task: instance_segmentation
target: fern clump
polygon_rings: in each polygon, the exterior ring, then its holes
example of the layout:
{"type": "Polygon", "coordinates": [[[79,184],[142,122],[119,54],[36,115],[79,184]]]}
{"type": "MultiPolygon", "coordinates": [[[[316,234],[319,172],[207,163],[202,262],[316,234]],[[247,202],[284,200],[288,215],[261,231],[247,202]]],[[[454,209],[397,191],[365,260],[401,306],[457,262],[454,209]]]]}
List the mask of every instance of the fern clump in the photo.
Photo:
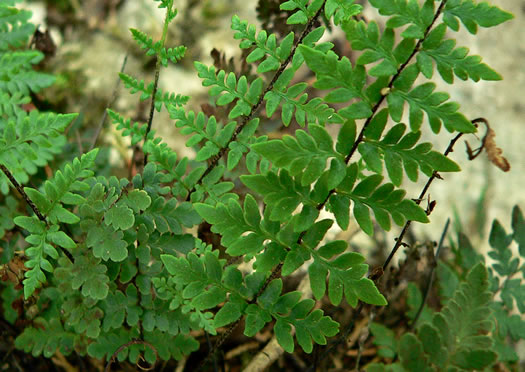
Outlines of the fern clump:
{"type": "MultiPolygon", "coordinates": [[[[147,122],[135,122],[108,108],[108,117],[135,150],[128,179],[105,174],[97,162],[98,148],[67,161],[47,179],[32,178],[38,170],[63,153],[67,139],[64,133],[76,114],[25,112],[21,105],[29,102],[31,93],[51,85],[54,78],[31,68],[43,58],[40,52],[24,48],[35,27],[28,23],[29,13],[13,7],[12,1],[0,5],[0,161],[2,194],[7,195],[15,188],[25,205],[6,195],[0,229],[14,240],[24,263],[2,288],[5,319],[12,324],[29,309],[14,314],[7,305],[17,300],[34,302],[31,320],[16,338],[15,346],[36,356],[77,355],[112,361],[181,360],[199,349],[203,336],[211,347],[203,358],[201,368],[240,324],[245,337],[251,338],[263,330],[271,330],[281,351],[311,353],[338,334],[345,338],[349,330],[333,310],[340,306],[351,310],[354,317],[374,307],[388,306],[389,293],[382,293],[379,279],[400,246],[411,222],[429,223],[433,205],[420,206],[432,181],[448,172],[459,172],[460,168],[448,155],[461,135],[478,131],[477,125],[486,119],[468,119],[446,92],[437,91],[435,83],[421,80],[433,78],[435,68],[443,80],[452,85],[455,77],[464,80],[501,80],[501,76],[446,35],[447,28],[458,32],[460,21],[472,34],[480,27],[493,27],[513,17],[495,6],[470,0],[438,1],[369,1],[387,20],[385,27],[361,19],[362,6],[350,0],[291,0],[279,4],[290,30],[281,34],[259,29],[234,15],[231,22],[234,38],[240,41],[246,64],[255,66],[256,75],[240,74],[196,61],[194,67],[213,104],[204,113],[186,109],[190,97],[157,88],[162,68],[180,62],[188,49],[184,46],[167,47],[168,27],[177,15],[173,0],[157,0],[166,12],[160,40],[131,28],[132,39],[156,61],[154,80],[149,81],[121,72],[119,77],[129,91],[150,104],[147,122]],[[335,227],[345,231],[353,223],[366,234],[404,227],[383,268],[371,270],[366,253],[328,232],[335,227]],[[154,131],[155,113],[165,110],[182,135],[190,135],[185,145],[196,150],[195,158],[180,157],[154,131]],[[355,61],[339,53],[332,42],[322,40],[328,31],[320,22],[343,29],[346,41],[359,55],[355,61]],[[446,136],[441,127],[455,135],[444,154],[434,149],[432,143],[419,141],[427,123],[432,134],[446,136]],[[403,190],[404,181],[416,182],[425,175],[429,180],[418,199],[403,190]],[[266,133],[265,122],[272,118],[295,130],[283,136],[266,133]],[[304,278],[306,291],[291,287],[295,277],[304,278]],[[302,70],[312,75],[312,82],[302,81],[302,70]]],[[[383,324],[369,325],[382,356],[390,358],[393,364],[370,363],[367,370],[464,370],[488,368],[496,363],[517,361],[507,339],[521,337],[511,326],[522,323],[520,316],[512,315],[514,299],[522,313],[521,280],[512,277],[521,269],[508,247],[513,238],[523,247],[523,217],[518,209],[514,212],[512,238],[496,223],[491,234],[491,257],[499,262],[487,269],[479,256],[454,270],[457,287],[444,289],[442,307],[413,331],[396,338],[383,324]],[[494,292],[501,291],[501,301],[494,301],[494,292]]],[[[14,262],[14,246],[2,245],[9,252],[3,270],[14,262]]]]}

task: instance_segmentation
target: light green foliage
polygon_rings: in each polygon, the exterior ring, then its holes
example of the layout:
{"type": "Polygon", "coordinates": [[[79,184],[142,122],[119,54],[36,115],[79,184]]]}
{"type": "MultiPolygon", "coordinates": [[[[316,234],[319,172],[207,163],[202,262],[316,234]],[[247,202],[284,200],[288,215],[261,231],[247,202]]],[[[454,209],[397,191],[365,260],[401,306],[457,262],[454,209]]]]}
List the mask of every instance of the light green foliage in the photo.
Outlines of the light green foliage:
{"type": "Polygon", "coordinates": [[[263,86],[262,78],[258,78],[249,84],[246,77],[242,76],[238,79],[233,72],[226,74],[225,70],[216,71],[214,66],[207,67],[199,62],[195,62],[195,67],[200,78],[203,79],[202,86],[212,86],[209,92],[210,96],[219,96],[215,103],[219,106],[227,105],[236,100],[236,103],[228,116],[231,120],[243,115],[246,116],[250,114],[252,108],[257,102],[262,92],[263,86]]]}
{"type": "Polygon", "coordinates": [[[313,86],[319,89],[335,89],[323,98],[327,102],[345,102],[355,98],[362,100],[338,111],[338,114],[348,119],[357,119],[366,118],[372,115],[370,99],[366,96],[363,90],[365,84],[366,76],[364,68],[358,65],[354,69],[351,63],[345,56],[340,60],[338,55],[331,51],[324,52],[305,46],[301,45],[299,49],[308,66],[316,75],[317,80],[313,86]]]}
{"type": "Polygon", "coordinates": [[[378,9],[381,15],[391,16],[385,25],[390,29],[394,29],[408,24],[409,25],[401,35],[402,37],[419,39],[423,38],[425,30],[432,22],[435,12],[434,4],[436,2],[432,0],[426,0],[422,5],[416,0],[395,0],[391,1],[385,0],[371,0],[369,4],[378,9]]]}
{"type": "MultiPolygon", "coordinates": [[[[34,355],[77,354],[109,360],[119,348],[133,341],[116,356],[119,361],[156,363],[155,350],[161,360],[181,359],[199,348],[199,342],[189,332],[202,331],[214,336],[241,323],[248,338],[263,330],[272,330],[280,346],[291,354],[298,344],[306,354],[340,332],[340,325],[329,314],[344,301],[355,309],[361,303],[385,307],[388,295],[382,295],[369,274],[368,254],[329,233],[335,223],[345,231],[353,221],[367,235],[412,221],[429,223],[427,213],[401,189],[405,172],[409,181],[419,181],[419,171],[428,176],[461,170],[455,162],[432,148],[431,142],[420,142],[425,120],[436,135],[443,125],[449,132],[473,133],[476,129],[446,92],[437,92],[435,83],[419,80],[433,77],[434,65],[445,82],[453,84],[454,75],[463,80],[500,80],[501,76],[446,36],[447,27],[457,31],[460,20],[472,34],[477,28],[497,25],[512,16],[496,7],[467,0],[449,0],[443,8],[434,0],[370,0],[370,4],[388,19],[382,32],[377,21],[356,21],[363,7],[352,0],[289,0],[279,4],[291,28],[270,33],[234,16],[231,22],[234,37],[246,51],[246,63],[258,68],[227,71],[195,61],[194,66],[203,86],[209,87],[213,115],[185,108],[190,97],[157,88],[161,68],[184,58],[186,46],[165,47],[169,26],[177,14],[173,0],[159,0],[159,7],[167,11],[159,41],[133,28],[130,35],[147,54],[158,59],[153,82],[120,73],[125,88],[152,104],[148,123],[137,123],[109,109],[109,118],[144,162],[133,159],[133,178],[116,178],[128,173],[96,163],[98,148],[74,159],[67,154],[64,166],[47,181],[39,170],[64,151],[66,128],[75,120],[75,114],[27,113],[21,108],[33,94],[53,83],[54,77],[32,69],[44,56],[36,50],[22,50],[35,27],[27,22],[30,13],[12,8],[13,0],[0,4],[0,164],[6,169],[0,179],[0,189],[5,196],[10,192],[9,174],[26,188],[18,189],[35,214],[9,195],[0,207],[0,236],[13,236],[12,243],[2,245],[2,264],[9,262],[20,248],[25,266],[23,297],[34,300],[33,322],[16,338],[16,347],[34,355]],[[154,114],[165,109],[196,156],[182,157],[151,129],[157,125],[154,114]],[[344,30],[345,44],[360,53],[353,63],[330,42],[321,41],[327,29],[317,25],[324,20],[344,30]],[[289,276],[307,275],[313,299],[289,287],[289,276]],[[283,135],[271,128],[294,127],[283,135]]],[[[496,262],[487,272],[472,249],[457,249],[457,262],[437,264],[442,308],[438,313],[427,306],[420,315],[417,331],[399,336],[378,322],[370,327],[381,357],[394,359],[392,365],[371,364],[368,370],[446,370],[490,367],[496,360],[510,362],[518,360],[508,341],[524,338],[523,320],[512,311],[525,312],[524,287],[515,274],[525,270],[511,253],[510,242],[518,241],[520,254],[525,256],[525,222],[518,208],[513,215],[513,234],[509,236],[497,222],[491,232],[491,256],[496,262]],[[493,301],[489,289],[500,292],[501,300],[493,301]]],[[[411,283],[407,300],[409,319],[414,319],[424,296],[411,283]]],[[[22,292],[2,283],[3,305],[19,300],[22,292]]],[[[19,314],[4,307],[5,320],[15,325],[19,314]]]]}
{"type": "Polygon", "coordinates": [[[46,222],[40,220],[35,216],[31,217],[19,216],[14,219],[14,223],[30,233],[25,240],[31,245],[24,252],[29,259],[25,266],[31,269],[25,273],[24,286],[24,295],[27,299],[40,285],[46,281],[46,276],[42,270],[53,273],[53,266],[47,258],[58,259],[58,252],[52,244],[70,250],[76,248],[76,244],[69,236],[59,229],[59,223],[74,224],[80,220],[76,215],[65,209],[63,205],[77,205],[85,201],[83,197],[71,191],[78,192],[85,191],[89,186],[80,179],[90,177],[93,173],[89,168],[93,167],[98,148],[82,156],[80,160],[76,157],[71,164],[67,164],[63,171],[57,171],[54,178],[44,183],[44,192],[29,188],[25,188],[25,192],[31,198],[38,208],[47,218],[46,222]]]}
{"type": "Polygon", "coordinates": [[[325,5],[324,11],[326,17],[329,18],[333,17],[334,23],[337,25],[339,25],[345,21],[348,21],[352,17],[359,14],[362,10],[362,6],[358,4],[352,4],[355,2],[352,0],[326,0],[325,5]]]}
{"type": "Polygon", "coordinates": [[[319,11],[323,4],[323,0],[314,0],[309,3],[309,0],[290,0],[285,2],[280,5],[280,10],[293,11],[295,12],[287,18],[287,24],[306,24],[309,19],[313,18],[318,11],[319,11]]]}
{"type": "MultiPolygon", "coordinates": [[[[139,81],[128,75],[123,73],[119,74],[121,80],[123,81],[126,88],[130,89],[130,93],[133,94],[140,92],[141,93],[140,100],[143,101],[148,99],[152,96],[154,83],[152,81],[146,86],[143,79],[139,81]]],[[[168,109],[169,107],[174,106],[176,107],[185,105],[188,101],[190,97],[168,92],[164,93],[158,88],[155,97],[155,108],[159,113],[163,105],[168,109]]]]}
{"type": "Polygon", "coordinates": [[[258,67],[257,72],[262,73],[277,70],[287,59],[290,55],[294,40],[294,33],[290,32],[282,41],[278,47],[275,34],[267,35],[266,31],[263,30],[256,35],[256,31],[255,26],[249,24],[245,21],[241,21],[239,17],[235,15],[232,19],[232,23],[231,28],[237,32],[233,35],[235,39],[242,39],[240,46],[241,49],[254,48],[250,54],[246,58],[246,63],[253,63],[262,59],[258,67]]]}
{"type": "MultiPolygon", "coordinates": [[[[56,154],[61,152],[61,149],[66,142],[65,137],[61,134],[76,116],[76,114],[57,115],[53,114],[40,114],[36,110],[27,115],[23,114],[4,123],[3,128],[4,132],[0,142],[0,162],[10,169],[11,169],[14,176],[19,182],[27,182],[29,176],[35,174],[39,167],[45,166],[56,154]]],[[[0,186],[4,194],[8,193],[8,185],[7,180],[3,174],[0,182],[0,186]]]]}
{"type": "Polygon", "coordinates": [[[308,94],[304,92],[307,87],[307,83],[298,83],[288,87],[293,76],[293,69],[287,69],[280,77],[274,85],[273,89],[267,92],[264,97],[266,104],[266,115],[271,118],[276,110],[282,105],[281,119],[284,125],[288,127],[293,117],[300,126],[304,127],[306,123],[316,123],[323,124],[327,122],[336,123],[340,123],[342,120],[340,116],[335,114],[335,110],[327,105],[321,98],[317,97],[308,101],[308,94]]]}
{"type": "Polygon", "coordinates": [[[459,22],[460,20],[471,34],[477,34],[477,26],[486,27],[492,27],[500,24],[513,18],[513,15],[495,6],[493,6],[486,2],[482,2],[478,3],[472,0],[451,0],[445,5],[443,22],[450,28],[455,31],[459,31],[459,22]]]}
{"type": "Polygon", "coordinates": [[[328,160],[332,159],[336,160],[331,164],[331,169],[342,171],[345,167],[343,155],[336,152],[333,148],[333,142],[331,137],[323,127],[313,124],[308,127],[311,135],[302,130],[296,131],[295,136],[296,137],[285,135],[282,140],[273,140],[253,145],[252,149],[259,153],[271,161],[274,166],[288,170],[289,174],[294,177],[301,175],[301,185],[306,186],[315,182],[321,175],[325,169],[328,160]]]}
{"type": "MultiPolygon", "coordinates": [[[[182,127],[181,133],[185,135],[196,133],[185,143],[189,147],[193,147],[206,139],[205,143],[198,152],[196,156],[196,161],[204,161],[219,153],[220,149],[227,146],[236,127],[236,123],[232,121],[224,126],[217,122],[216,118],[212,116],[208,119],[201,111],[197,115],[191,110],[187,115],[184,109],[171,108],[170,113],[170,117],[176,121],[176,127],[182,127]]],[[[254,123],[256,128],[258,123],[254,123]]]]}
{"type": "Polygon", "coordinates": [[[134,38],[141,48],[146,50],[146,55],[150,56],[155,55],[160,59],[163,66],[167,67],[169,61],[176,63],[181,60],[184,56],[187,48],[183,46],[179,46],[174,48],[168,48],[168,49],[164,47],[162,41],[153,42],[153,39],[144,33],[136,29],[130,29],[130,30],[134,38]]]}
{"type": "MultiPolygon", "coordinates": [[[[43,88],[50,86],[56,80],[53,76],[33,69],[35,65],[42,61],[44,55],[38,50],[28,50],[26,46],[35,29],[34,25],[28,22],[31,15],[28,11],[16,9],[8,2],[1,2],[0,7],[0,129],[3,134],[0,139],[0,162],[8,167],[19,182],[26,183],[31,175],[37,173],[38,168],[46,165],[57,154],[61,152],[66,140],[62,133],[67,126],[77,115],[64,115],[41,114],[35,109],[29,115],[20,106],[31,102],[30,93],[37,93],[43,88]]],[[[0,177],[0,190],[5,196],[9,191],[9,184],[3,173],[0,177]]]]}
{"type": "Polygon", "coordinates": [[[417,65],[422,74],[427,78],[431,78],[433,74],[432,60],[434,60],[438,71],[443,80],[450,84],[453,84],[453,73],[462,80],[466,80],[469,78],[476,82],[481,79],[486,80],[502,80],[501,76],[484,63],[481,63],[481,57],[476,55],[468,55],[468,48],[460,47],[454,49],[456,42],[452,39],[447,39],[443,40],[447,28],[445,24],[441,24],[429,33],[428,37],[422,45],[422,49],[417,58],[417,65]]]}

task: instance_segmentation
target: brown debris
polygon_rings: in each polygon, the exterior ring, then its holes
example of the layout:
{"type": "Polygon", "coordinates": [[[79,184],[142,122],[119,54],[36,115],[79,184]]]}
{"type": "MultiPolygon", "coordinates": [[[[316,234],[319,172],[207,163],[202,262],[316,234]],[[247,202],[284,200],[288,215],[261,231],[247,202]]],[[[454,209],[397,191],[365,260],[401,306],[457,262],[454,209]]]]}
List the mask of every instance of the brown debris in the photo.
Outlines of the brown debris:
{"type": "Polygon", "coordinates": [[[494,139],[496,134],[489,126],[488,128],[484,145],[488,158],[492,163],[503,171],[507,173],[510,169],[510,165],[508,161],[502,154],[502,149],[497,146],[494,139]]]}
{"type": "Polygon", "coordinates": [[[478,118],[471,121],[477,128],[477,123],[483,123],[486,128],[486,132],[484,136],[481,141],[481,146],[473,151],[466,141],[467,152],[469,160],[473,160],[481,153],[484,148],[486,152],[489,160],[489,161],[502,170],[502,171],[507,172],[510,170],[510,164],[506,158],[502,154],[502,149],[498,147],[494,139],[496,134],[492,129],[489,124],[487,120],[483,118],[478,118]]]}

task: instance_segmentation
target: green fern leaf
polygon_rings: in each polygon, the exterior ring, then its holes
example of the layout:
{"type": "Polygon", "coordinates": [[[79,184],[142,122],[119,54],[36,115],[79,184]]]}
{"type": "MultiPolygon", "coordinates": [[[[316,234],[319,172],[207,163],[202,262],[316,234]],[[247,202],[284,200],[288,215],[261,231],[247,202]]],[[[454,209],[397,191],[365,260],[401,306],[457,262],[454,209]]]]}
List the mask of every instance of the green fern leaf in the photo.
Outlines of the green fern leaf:
{"type": "Polygon", "coordinates": [[[459,19],[471,34],[476,34],[478,25],[482,27],[492,27],[500,24],[513,18],[512,14],[506,12],[495,6],[490,5],[486,2],[477,3],[472,0],[455,0],[447,2],[443,14],[443,20],[447,25],[450,28],[455,31],[459,30],[459,19]]]}
{"type": "MultiPolygon", "coordinates": [[[[403,124],[397,124],[386,133],[380,141],[366,139],[357,147],[367,165],[371,170],[377,173],[381,173],[384,161],[387,172],[393,184],[397,186],[401,185],[403,178],[403,167],[409,179],[415,183],[418,179],[418,168],[429,177],[436,171],[447,172],[455,172],[460,171],[460,167],[454,162],[442,154],[431,150],[432,146],[430,143],[418,143],[422,132],[410,132],[403,136],[407,127],[403,124]]],[[[384,126],[380,121],[374,121],[368,128],[367,133],[374,138],[378,135],[384,126]],[[372,128],[372,126],[377,126],[380,128],[372,128]]]]}

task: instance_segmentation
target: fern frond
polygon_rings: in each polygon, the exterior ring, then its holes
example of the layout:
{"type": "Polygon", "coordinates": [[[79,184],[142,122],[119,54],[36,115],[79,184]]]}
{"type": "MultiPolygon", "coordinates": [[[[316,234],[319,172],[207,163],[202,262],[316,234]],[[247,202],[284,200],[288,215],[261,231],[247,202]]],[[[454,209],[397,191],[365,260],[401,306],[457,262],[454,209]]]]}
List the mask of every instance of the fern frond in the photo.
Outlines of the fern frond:
{"type": "Polygon", "coordinates": [[[385,127],[388,114],[385,109],[376,115],[365,133],[365,140],[359,144],[358,149],[363,159],[371,170],[381,175],[384,161],[389,177],[395,186],[400,186],[403,179],[403,169],[411,181],[416,182],[418,179],[418,168],[429,177],[436,171],[445,172],[455,172],[460,171],[460,167],[453,161],[439,152],[432,150],[432,144],[427,142],[423,143],[418,143],[421,136],[421,132],[410,132],[405,135],[406,125],[402,124],[398,124],[393,127],[379,140],[381,134],[385,127]]]}
{"type": "MultiPolygon", "coordinates": [[[[469,271],[464,281],[440,312],[435,313],[430,323],[424,323],[417,329],[417,335],[413,333],[406,333],[400,340],[396,352],[399,356],[400,362],[392,364],[390,368],[403,371],[422,370],[449,370],[453,369],[474,370],[481,370],[489,367],[498,359],[498,355],[493,349],[493,339],[488,335],[493,327],[491,311],[489,305],[493,295],[488,289],[489,285],[487,271],[483,265],[479,263],[469,271]]],[[[367,371],[386,371],[384,364],[371,364],[367,371]]],[[[389,341],[390,346],[396,347],[396,342],[389,341]]]]}
{"type": "Polygon", "coordinates": [[[221,94],[215,103],[219,106],[227,105],[236,100],[236,104],[230,112],[228,118],[233,119],[242,115],[246,116],[250,114],[252,106],[256,104],[263,90],[263,82],[261,78],[258,78],[248,85],[246,76],[241,76],[238,80],[235,74],[231,71],[226,77],[226,72],[223,70],[216,71],[214,66],[208,67],[199,62],[195,62],[195,67],[198,72],[198,76],[203,79],[202,86],[213,86],[208,93],[212,96],[217,96],[221,94]]]}
{"type": "Polygon", "coordinates": [[[366,76],[364,68],[358,65],[354,68],[349,60],[345,57],[339,59],[338,55],[331,51],[323,52],[300,44],[299,49],[308,66],[316,75],[317,80],[314,84],[314,87],[320,89],[335,89],[323,98],[327,102],[346,102],[357,97],[360,101],[338,111],[338,114],[347,119],[354,119],[367,118],[372,115],[371,106],[371,102],[365,94],[363,90],[365,84],[366,76]]]}
{"type": "MultiPolygon", "coordinates": [[[[161,63],[166,68],[169,60],[173,63],[176,63],[181,60],[184,56],[187,49],[185,46],[180,46],[173,48],[165,48],[161,41],[153,42],[153,39],[143,32],[139,30],[131,28],[130,30],[134,38],[141,48],[146,50],[146,55],[150,56],[155,55],[160,59],[161,63]]],[[[174,15],[170,14],[167,16],[169,23],[170,16],[173,20],[174,15]]]]}
{"type": "Polygon", "coordinates": [[[290,0],[281,4],[280,7],[281,10],[292,11],[298,9],[292,15],[287,18],[287,24],[305,24],[316,15],[316,14],[321,8],[325,0],[313,0],[310,4],[308,0],[290,0]]]}
{"type": "Polygon", "coordinates": [[[425,77],[431,78],[433,74],[433,66],[432,61],[434,59],[438,72],[446,83],[453,84],[453,74],[462,80],[471,79],[476,82],[481,79],[491,81],[503,79],[500,75],[485,64],[481,62],[481,57],[476,55],[468,55],[468,48],[461,47],[454,49],[456,41],[452,39],[444,39],[446,28],[446,24],[441,24],[430,32],[426,40],[423,42],[421,51],[417,54],[417,63],[418,67],[425,77]]]}
{"type": "Polygon", "coordinates": [[[434,15],[434,0],[426,0],[422,6],[420,6],[418,0],[395,0],[391,1],[385,0],[371,0],[369,4],[378,9],[381,15],[392,16],[387,22],[386,27],[393,29],[409,24],[411,25],[402,32],[401,36],[405,38],[412,38],[421,39],[424,35],[425,30],[432,22],[434,15]]]}
{"type": "MultiPolygon", "coordinates": [[[[395,37],[395,31],[391,28],[386,28],[381,35],[376,22],[373,21],[367,24],[362,21],[352,21],[344,24],[343,28],[345,31],[347,39],[351,42],[353,50],[366,50],[356,61],[357,65],[364,65],[376,62],[381,60],[381,62],[366,72],[370,75],[378,77],[385,76],[391,76],[396,73],[400,65],[404,63],[415,45],[413,38],[404,38],[394,49],[395,37]]],[[[424,36],[421,33],[420,37],[424,36]]]]}
{"type": "Polygon", "coordinates": [[[28,22],[31,17],[32,12],[25,10],[20,10],[9,6],[15,4],[10,4],[3,1],[0,5],[0,52],[8,51],[10,47],[17,48],[25,46],[30,36],[34,33],[35,27],[34,25],[28,22]]]}
{"type": "MultiPolygon", "coordinates": [[[[76,114],[57,115],[53,114],[40,114],[36,111],[32,111],[29,115],[22,115],[18,116],[16,121],[8,121],[3,128],[3,134],[0,140],[0,162],[6,166],[20,183],[26,183],[31,175],[37,173],[37,168],[45,165],[52,159],[55,154],[60,153],[61,149],[65,144],[66,140],[62,133],[65,129],[75,118],[76,114]]],[[[3,193],[7,194],[9,188],[7,179],[3,175],[0,179],[0,187],[3,193]]]]}
{"type": "Polygon", "coordinates": [[[325,3],[324,12],[325,16],[329,19],[333,17],[334,25],[340,25],[344,22],[349,20],[353,17],[361,13],[363,8],[361,4],[354,4],[353,0],[350,1],[346,0],[327,0],[325,3]]]}
{"type": "MultiPolygon", "coordinates": [[[[155,96],[155,109],[160,112],[163,104],[167,110],[171,107],[180,107],[188,103],[189,97],[184,95],[167,92],[162,92],[158,87],[155,96]]],[[[145,86],[144,80],[139,81],[128,75],[121,72],[119,75],[126,88],[130,89],[131,95],[141,91],[140,101],[148,100],[153,95],[154,83],[152,82],[145,86]]]]}
{"type": "Polygon", "coordinates": [[[307,102],[308,98],[308,93],[303,93],[307,86],[307,83],[300,83],[287,87],[293,74],[287,74],[287,69],[276,82],[273,88],[265,94],[264,99],[266,102],[266,115],[270,118],[282,103],[281,119],[284,125],[289,126],[293,116],[294,116],[299,125],[303,127],[308,123],[318,123],[323,126],[326,123],[340,123],[342,120],[340,116],[335,114],[335,110],[327,105],[321,98],[317,97],[307,102]]]}
{"type": "Polygon", "coordinates": [[[227,146],[236,126],[236,122],[230,122],[224,126],[217,122],[216,118],[212,116],[208,118],[200,111],[197,115],[192,111],[187,112],[183,109],[179,109],[172,107],[170,109],[170,117],[176,121],[175,123],[177,127],[182,128],[181,133],[185,135],[196,133],[186,142],[186,146],[192,147],[206,140],[203,147],[198,151],[196,161],[204,161],[217,154],[221,148],[227,146]]]}
{"type": "Polygon", "coordinates": [[[232,19],[231,28],[235,31],[234,38],[242,40],[240,44],[240,49],[255,48],[246,58],[246,63],[253,63],[262,59],[257,69],[258,74],[276,70],[285,62],[290,55],[294,42],[294,33],[290,32],[281,42],[277,47],[277,39],[275,34],[267,35],[267,32],[263,30],[256,34],[256,30],[254,25],[250,25],[245,21],[241,21],[239,17],[235,15],[232,19]]]}
{"type": "Polygon", "coordinates": [[[146,140],[150,140],[151,141],[155,139],[155,132],[153,131],[147,132],[147,124],[136,122],[132,124],[130,119],[126,119],[118,113],[108,108],[107,112],[113,123],[117,124],[117,130],[123,130],[122,135],[131,137],[131,145],[133,146],[142,140],[144,140],[147,134],[146,140]]]}
{"type": "Polygon", "coordinates": [[[251,148],[272,162],[274,166],[288,170],[291,176],[296,176],[301,175],[301,186],[307,186],[315,182],[321,175],[325,169],[328,160],[332,159],[336,160],[331,165],[335,172],[340,171],[344,171],[345,165],[344,160],[345,154],[340,154],[333,149],[333,142],[331,137],[323,127],[312,124],[309,127],[310,134],[302,130],[295,131],[295,137],[286,135],[280,140],[272,140],[252,145],[251,148]]]}
{"type": "Polygon", "coordinates": [[[447,1],[443,13],[443,21],[449,28],[455,31],[459,30],[459,19],[471,34],[476,34],[478,25],[482,27],[493,27],[498,25],[513,18],[512,14],[502,10],[496,6],[492,6],[486,2],[477,3],[472,0],[454,0],[450,1],[447,1]]]}
{"type": "Polygon", "coordinates": [[[67,258],[61,257],[58,261],[58,266],[54,272],[55,278],[69,286],[71,290],[76,292],[80,291],[83,297],[95,300],[102,300],[107,297],[109,290],[109,278],[107,274],[107,267],[101,263],[101,260],[90,255],[85,252],[81,255],[76,255],[73,264],[67,258]]]}
{"type": "Polygon", "coordinates": [[[82,204],[85,200],[82,196],[74,192],[81,192],[89,190],[89,185],[85,182],[79,180],[91,177],[94,173],[89,169],[94,166],[94,162],[98,152],[97,148],[79,158],[75,158],[70,164],[66,164],[63,171],[58,170],[52,179],[48,180],[44,183],[43,192],[30,188],[25,188],[26,193],[34,202],[38,208],[47,218],[51,224],[63,223],[72,224],[79,222],[79,218],[72,213],[63,208],[62,204],[73,205],[82,204]]]}
{"type": "Polygon", "coordinates": [[[443,92],[434,92],[436,85],[433,83],[424,83],[410,90],[410,88],[420,72],[415,65],[411,65],[405,69],[398,79],[393,83],[393,88],[389,93],[387,98],[389,113],[394,121],[401,122],[406,101],[409,105],[409,118],[410,126],[413,131],[419,131],[423,118],[423,111],[427,114],[428,120],[431,128],[434,133],[439,133],[442,123],[449,132],[459,131],[457,132],[471,133],[475,131],[475,127],[463,114],[459,112],[459,104],[452,101],[448,101],[450,94],[443,92]]]}
{"type": "Polygon", "coordinates": [[[42,270],[52,273],[54,268],[46,257],[49,256],[54,259],[58,259],[58,252],[50,243],[66,249],[72,249],[76,247],[76,243],[67,235],[59,229],[58,223],[73,224],[79,222],[79,218],[61,205],[63,204],[76,205],[81,204],[85,199],[81,196],[70,191],[84,191],[90,187],[78,179],[90,177],[93,173],[90,169],[93,165],[98,149],[82,156],[80,160],[76,157],[72,163],[66,165],[63,172],[57,171],[53,179],[46,181],[44,185],[44,193],[31,188],[24,189],[41,213],[45,215],[50,225],[47,225],[36,217],[19,216],[14,219],[14,223],[31,233],[25,240],[31,245],[24,251],[28,259],[25,264],[30,270],[25,273],[24,286],[24,294],[26,299],[47,280],[42,270]]]}
{"type": "Polygon", "coordinates": [[[73,351],[72,346],[76,337],[74,332],[66,330],[59,318],[55,317],[47,321],[44,317],[39,317],[33,321],[37,327],[26,327],[22,333],[15,339],[15,346],[19,349],[36,356],[43,355],[49,358],[53,356],[58,350],[65,355],[70,355],[73,351]]]}

